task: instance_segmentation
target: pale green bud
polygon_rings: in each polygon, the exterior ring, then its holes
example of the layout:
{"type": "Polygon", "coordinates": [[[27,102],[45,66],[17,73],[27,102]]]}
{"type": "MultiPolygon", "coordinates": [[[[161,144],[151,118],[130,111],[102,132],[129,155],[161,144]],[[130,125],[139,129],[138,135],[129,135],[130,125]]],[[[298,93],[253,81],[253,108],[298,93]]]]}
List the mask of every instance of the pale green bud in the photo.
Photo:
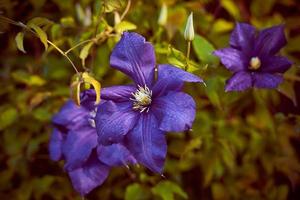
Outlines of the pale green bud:
{"type": "Polygon", "coordinates": [[[159,25],[164,26],[167,22],[168,13],[167,6],[165,3],[163,3],[160,13],[159,17],[158,22],[159,25]]]}
{"type": "Polygon", "coordinates": [[[193,19],[193,13],[191,13],[188,18],[187,21],[184,33],[184,36],[185,40],[190,41],[192,41],[194,38],[194,34],[193,19]]]}

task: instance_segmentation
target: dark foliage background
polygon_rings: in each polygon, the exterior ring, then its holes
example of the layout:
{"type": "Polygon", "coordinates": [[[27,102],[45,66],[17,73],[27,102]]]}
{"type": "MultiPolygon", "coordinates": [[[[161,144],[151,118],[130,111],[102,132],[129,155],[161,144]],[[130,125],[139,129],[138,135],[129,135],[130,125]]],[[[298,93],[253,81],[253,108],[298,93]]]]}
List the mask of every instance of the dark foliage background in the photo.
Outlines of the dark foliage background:
{"type": "MultiPolygon", "coordinates": [[[[193,0],[189,1],[177,0],[132,0],[129,12],[116,28],[114,19],[116,14],[122,15],[128,1],[114,0],[109,1],[73,0],[0,0],[0,10],[2,15],[24,23],[36,17],[42,17],[52,21],[41,20],[48,39],[65,51],[80,42],[93,38],[104,31],[114,28],[114,37],[101,36],[97,43],[83,44],[68,54],[77,66],[82,70],[81,57],[85,62],[86,70],[91,71],[104,87],[110,85],[123,84],[129,81],[123,74],[109,68],[109,55],[123,30],[133,30],[143,35],[155,45],[158,63],[172,63],[181,68],[185,60],[186,44],[183,38],[183,32],[187,16],[192,11],[194,15],[194,26],[197,34],[192,46],[190,71],[202,77],[208,86],[189,84],[184,89],[194,97],[197,103],[197,116],[191,133],[168,134],[168,154],[163,178],[150,172],[142,167],[120,168],[113,169],[105,183],[86,197],[86,199],[125,199],[129,200],[140,199],[195,199],[300,199],[300,106],[300,77],[299,73],[300,47],[300,3],[296,0],[219,0],[193,0]],[[276,90],[261,90],[255,89],[237,93],[224,93],[224,82],[231,75],[210,52],[214,49],[226,46],[232,29],[236,21],[248,22],[260,29],[281,23],[285,24],[288,43],[281,53],[294,62],[293,66],[285,75],[285,82],[276,90]],[[162,3],[168,6],[168,20],[164,26],[159,26],[157,22],[162,3]],[[87,58],[81,55],[86,50],[87,58]]],[[[46,51],[39,39],[26,31],[24,41],[25,54],[17,50],[15,36],[23,29],[1,21],[0,28],[0,133],[0,199],[14,199],[18,200],[35,199],[82,199],[73,189],[67,175],[63,170],[63,162],[57,163],[49,159],[47,147],[51,128],[51,117],[69,97],[69,87],[74,71],[66,59],[51,47],[46,51]]]]}

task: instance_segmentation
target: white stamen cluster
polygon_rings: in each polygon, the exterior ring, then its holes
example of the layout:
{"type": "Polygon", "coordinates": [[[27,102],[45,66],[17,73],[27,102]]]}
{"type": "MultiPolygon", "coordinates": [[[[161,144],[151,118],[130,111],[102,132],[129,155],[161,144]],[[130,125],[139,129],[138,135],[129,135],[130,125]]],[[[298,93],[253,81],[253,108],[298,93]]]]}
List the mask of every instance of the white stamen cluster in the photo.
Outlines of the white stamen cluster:
{"type": "Polygon", "coordinates": [[[252,57],[250,60],[250,64],[249,69],[254,70],[255,70],[259,69],[261,65],[261,61],[260,61],[259,57],[252,57]]]}
{"type": "Polygon", "coordinates": [[[96,127],[95,124],[95,120],[94,119],[96,116],[97,110],[97,106],[94,110],[89,113],[89,116],[88,121],[90,125],[94,128],[96,127]]]}
{"type": "Polygon", "coordinates": [[[147,113],[149,110],[149,106],[151,103],[152,91],[145,85],[144,87],[138,86],[138,89],[133,93],[132,94],[134,98],[130,98],[133,102],[133,109],[136,110],[140,110],[140,112],[144,112],[146,109],[147,113]]]}

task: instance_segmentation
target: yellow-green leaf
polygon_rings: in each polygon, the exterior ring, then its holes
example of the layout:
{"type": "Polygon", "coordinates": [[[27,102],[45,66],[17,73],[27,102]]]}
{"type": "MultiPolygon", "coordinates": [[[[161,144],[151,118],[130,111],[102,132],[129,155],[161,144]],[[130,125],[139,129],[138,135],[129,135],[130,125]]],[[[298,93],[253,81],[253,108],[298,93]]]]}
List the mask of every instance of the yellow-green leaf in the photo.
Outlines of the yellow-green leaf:
{"type": "Polygon", "coordinates": [[[136,29],[136,25],[130,22],[126,21],[123,21],[119,23],[115,26],[116,31],[120,33],[122,33],[124,31],[128,30],[132,30],[136,29]]]}
{"type": "Polygon", "coordinates": [[[75,103],[76,105],[80,106],[80,87],[82,82],[78,81],[76,81],[72,83],[71,86],[71,97],[75,103]]]}
{"type": "Polygon", "coordinates": [[[215,66],[218,62],[218,58],[211,53],[215,50],[215,49],[212,44],[203,37],[199,35],[196,34],[192,44],[193,44],[193,48],[199,60],[206,64],[215,64],[215,66]]]}
{"type": "Polygon", "coordinates": [[[16,44],[18,49],[24,53],[26,53],[25,49],[24,51],[23,41],[24,37],[24,33],[23,32],[19,32],[15,38],[16,44]]]}
{"type": "Polygon", "coordinates": [[[31,23],[27,25],[34,30],[37,34],[41,41],[44,45],[46,50],[47,50],[48,46],[47,39],[48,41],[47,35],[41,28],[34,24],[31,23]]]}
{"type": "Polygon", "coordinates": [[[80,54],[79,56],[82,61],[82,65],[85,66],[85,61],[89,53],[89,51],[93,44],[93,42],[90,42],[87,44],[81,49],[80,54]]]}
{"type": "Polygon", "coordinates": [[[73,18],[74,17],[63,17],[65,18],[61,18],[60,21],[63,26],[68,27],[75,27],[75,22],[73,18]]]}
{"type": "Polygon", "coordinates": [[[160,196],[163,200],[174,200],[174,194],[176,194],[180,196],[185,199],[187,199],[188,196],[187,195],[176,183],[169,181],[162,181],[153,188],[152,187],[152,192],[156,195],[160,196]]]}
{"type": "Polygon", "coordinates": [[[240,19],[240,11],[236,3],[237,2],[235,2],[232,0],[221,0],[221,3],[222,7],[226,9],[228,13],[232,15],[235,19],[240,19]]]}
{"type": "Polygon", "coordinates": [[[85,71],[82,75],[82,78],[84,83],[88,83],[92,85],[94,88],[96,95],[96,97],[95,104],[99,104],[100,102],[100,96],[101,84],[95,79],[86,72],[85,71]]]}
{"type": "Polygon", "coordinates": [[[121,8],[125,5],[125,1],[123,0],[111,0],[107,1],[104,1],[104,13],[105,11],[107,13],[112,12],[121,8]]]}

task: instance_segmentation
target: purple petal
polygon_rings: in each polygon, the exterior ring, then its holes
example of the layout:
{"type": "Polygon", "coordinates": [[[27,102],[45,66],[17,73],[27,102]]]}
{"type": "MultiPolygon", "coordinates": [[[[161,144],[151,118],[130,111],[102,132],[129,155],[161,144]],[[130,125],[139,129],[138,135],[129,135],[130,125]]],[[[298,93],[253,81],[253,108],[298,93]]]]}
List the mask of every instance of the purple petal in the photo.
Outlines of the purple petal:
{"type": "Polygon", "coordinates": [[[236,26],[231,35],[230,42],[230,46],[237,49],[241,50],[244,52],[249,55],[250,53],[253,49],[255,38],[256,31],[254,27],[248,24],[244,23],[237,23],[236,26]]]}
{"type": "Polygon", "coordinates": [[[62,126],[68,129],[75,129],[83,125],[81,124],[86,122],[86,120],[85,120],[89,113],[83,106],[80,107],[76,105],[73,101],[70,100],[66,102],[66,103],[56,115],[52,118],[52,122],[56,125],[62,126]]]}
{"type": "Polygon", "coordinates": [[[286,39],[284,33],[284,26],[282,25],[278,25],[280,26],[274,26],[270,28],[265,29],[260,32],[257,39],[256,44],[255,50],[258,54],[259,55],[273,55],[279,51],[286,43],[286,39]]]}
{"type": "Polygon", "coordinates": [[[109,166],[123,166],[129,164],[136,164],[136,160],[131,154],[125,146],[121,144],[114,144],[106,146],[99,145],[97,149],[98,157],[99,160],[109,166]]]}
{"type": "Polygon", "coordinates": [[[143,113],[140,117],[136,125],[126,136],[126,140],[125,144],[129,150],[134,156],[138,162],[142,164],[154,172],[160,173],[162,172],[167,150],[167,147],[165,137],[165,133],[158,128],[158,123],[156,119],[153,114],[149,113],[143,113]]]}
{"type": "Polygon", "coordinates": [[[94,128],[90,127],[82,127],[81,129],[74,131],[70,131],[67,136],[66,142],[65,142],[63,147],[63,151],[66,161],[65,165],[65,169],[70,170],[72,170],[78,167],[82,166],[83,163],[87,160],[90,155],[92,151],[97,145],[97,136],[96,131],[94,128]]]}
{"type": "Polygon", "coordinates": [[[222,48],[224,49],[217,50],[213,52],[213,54],[220,58],[222,64],[229,70],[233,72],[236,72],[241,71],[246,69],[248,65],[249,59],[243,52],[236,49],[230,48],[222,48]]]}
{"type": "Polygon", "coordinates": [[[261,70],[262,72],[277,73],[283,73],[289,69],[291,67],[292,63],[292,62],[287,59],[287,58],[279,56],[268,56],[263,60],[261,70]]]}
{"type": "Polygon", "coordinates": [[[98,110],[95,119],[97,132],[99,136],[99,142],[104,145],[108,145],[114,143],[118,143],[123,140],[124,135],[125,135],[132,129],[136,122],[137,117],[139,113],[133,110],[131,102],[115,103],[111,101],[108,101],[98,107],[98,110]]]}
{"type": "Polygon", "coordinates": [[[80,97],[81,103],[80,101],[81,106],[79,107],[82,107],[90,111],[91,109],[92,111],[95,107],[96,94],[94,89],[88,89],[90,90],[86,90],[82,92],[81,91],[80,97]]]}
{"type": "Polygon", "coordinates": [[[136,91],[136,87],[131,85],[124,85],[126,86],[121,85],[119,86],[115,86],[104,88],[101,91],[101,98],[107,100],[112,100],[115,102],[122,102],[127,101],[132,97],[132,93],[136,91]]]}
{"type": "Polygon", "coordinates": [[[97,160],[97,159],[96,155],[90,157],[88,161],[81,167],[69,172],[69,175],[74,188],[78,192],[83,196],[87,194],[92,190],[103,183],[107,177],[109,172],[109,167],[97,160]]]}
{"type": "Polygon", "coordinates": [[[54,128],[53,132],[52,132],[49,144],[49,151],[50,157],[53,161],[57,161],[61,159],[62,159],[62,149],[65,137],[57,128],[54,128]]]}
{"type": "Polygon", "coordinates": [[[166,95],[155,99],[151,108],[151,109],[157,118],[159,122],[159,129],[165,131],[171,131],[178,132],[190,129],[194,120],[196,111],[195,108],[195,103],[192,97],[184,93],[180,92],[170,92],[166,95]]]}
{"type": "Polygon", "coordinates": [[[230,91],[242,91],[248,89],[250,87],[252,87],[252,78],[250,73],[246,72],[236,72],[228,81],[227,79],[225,91],[227,92],[230,91]]]}
{"type": "Polygon", "coordinates": [[[110,63],[112,67],[117,69],[121,71],[126,74],[134,80],[136,84],[142,86],[146,85],[151,86],[154,76],[155,58],[154,49],[151,43],[145,41],[145,38],[140,35],[136,33],[124,32],[121,39],[118,43],[113,50],[110,59],[110,63]]]}
{"type": "Polygon", "coordinates": [[[283,77],[282,76],[277,74],[263,73],[255,73],[251,76],[253,76],[253,83],[255,87],[260,88],[277,88],[278,85],[283,81],[283,77]]]}
{"type": "Polygon", "coordinates": [[[178,68],[171,65],[163,64],[165,65],[159,65],[158,68],[158,77],[157,81],[153,87],[153,96],[157,96],[162,95],[170,90],[175,90],[173,91],[180,90],[182,87],[184,82],[203,82],[203,80],[197,76],[178,68]]]}

